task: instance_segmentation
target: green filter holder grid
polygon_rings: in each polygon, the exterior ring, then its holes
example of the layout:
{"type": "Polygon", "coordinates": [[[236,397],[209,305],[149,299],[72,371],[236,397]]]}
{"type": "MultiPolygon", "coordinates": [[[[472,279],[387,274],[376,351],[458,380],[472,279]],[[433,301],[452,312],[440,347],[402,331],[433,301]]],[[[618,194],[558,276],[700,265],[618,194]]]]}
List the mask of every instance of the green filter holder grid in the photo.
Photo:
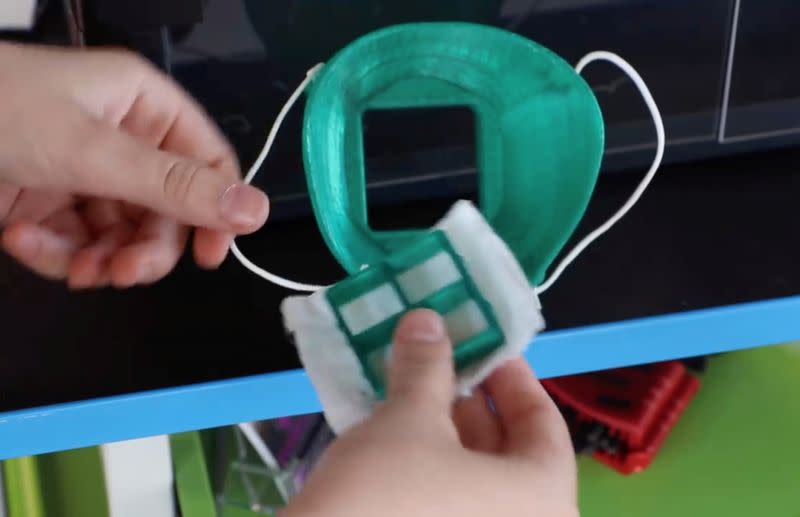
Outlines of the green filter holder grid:
{"type": "Polygon", "coordinates": [[[379,397],[385,396],[384,366],[395,328],[401,316],[411,309],[428,308],[442,314],[454,345],[454,360],[457,373],[484,358],[502,345],[504,338],[492,308],[482,296],[470,276],[461,258],[454,249],[442,230],[434,230],[420,236],[403,249],[386,256],[383,260],[328,288],[325,294],[336,315],[340,329],[344,332],[368,380],[379,397]],[[354,321],[365,316],[375,315],[371,320],[354,321]],[[433,271],[424,268],[437,265],[433,271]]]}
{"type": "Polygon", "coordinates": [[[458,106],[468,106],[475,114],[480,209],[494,230],[509,246],[534,286],[541,283],[548,268],[576,227],[592,194],[601,162],[604,140],[602,117],[594,93],[573,67],[549,50],[521,36],[494,27],[458,22],[401,24],[367,34],[338,52],[318,73],[309,87],[303,126],[303,154],[309,192],[318,225],[330,250],[347,272],[354,275],[366,264],[380,263],[386,255],[419,237],[426,230],[373,231],[368,222],[362,124],[362,115],[368,110],[458,106]]]}

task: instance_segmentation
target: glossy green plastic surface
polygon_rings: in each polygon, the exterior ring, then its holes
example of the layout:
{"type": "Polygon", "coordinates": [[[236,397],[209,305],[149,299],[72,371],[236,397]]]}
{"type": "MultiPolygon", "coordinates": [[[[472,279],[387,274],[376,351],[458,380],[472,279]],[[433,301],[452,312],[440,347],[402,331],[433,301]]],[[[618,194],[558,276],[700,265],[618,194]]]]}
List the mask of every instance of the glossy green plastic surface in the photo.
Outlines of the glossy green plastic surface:
{"type": "Polygon", "coordinates": [[[393,250],[402,247],[423,233],[419,228],[398,232],[372,231],[367,218],[362,122],[366,110],[454,106],[467,106],[475,112],[481,212],[518,258],[532,283],[538,284],[580,220],[594,188],[603,151],[603,124],[598,104],[590,88],[568,63],[538,44],[504,30],[476,24],[447,22],[400,25],[370,33],[343,49],[326,64],[310,86],[303,129],[304,160],[309,191],[320,230],[333,254],[351,275],[363,265],[376,263],[393,250]]]}

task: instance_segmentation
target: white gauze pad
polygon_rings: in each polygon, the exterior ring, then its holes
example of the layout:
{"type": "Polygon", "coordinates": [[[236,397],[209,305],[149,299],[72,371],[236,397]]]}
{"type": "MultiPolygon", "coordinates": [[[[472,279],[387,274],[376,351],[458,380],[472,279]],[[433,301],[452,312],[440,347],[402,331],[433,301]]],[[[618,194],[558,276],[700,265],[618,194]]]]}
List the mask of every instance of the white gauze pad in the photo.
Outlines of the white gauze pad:
{"type": "MultiPolygon", "coordinates": [[[[458,394],[467,395],[501,364],[522,354],[535,335],[544,328],[539,301],[523,270],[505,243],[493,230],[477,209],[469,201],[458,201],[435,227],[443,231],[452,247],[460,257],[469,276],[481,295],[491,307],[504,338],[502,344],[483,359],[459,372],[457,376],[458,394]]],[[[326,288],[307,296],[293,296],[286,299],[281,306],[285,327],[294,337],[301,361],[317,391],[329,425],[338,434],[368,417],[379,398],[369,381],[326,295],[326,288]]],[[[398,276],[397,281],[408,300],[425,298],[425,283],[413,280],[427,276],[444,282],[457,280],[458,275],[448,263],[453,261],[443,253],[398,276]]],[[[384,304],[377,308],[373,303],[359,310],[359,303],[355,302],[339,312],[347,326],[362,328],[398,312],[397,300],[391,292],[376,290],[368,294],[384,304]]],[[[444,316],[451,340],[458,342],[486,324],[475,303],[465,303],[444,316]]]]}

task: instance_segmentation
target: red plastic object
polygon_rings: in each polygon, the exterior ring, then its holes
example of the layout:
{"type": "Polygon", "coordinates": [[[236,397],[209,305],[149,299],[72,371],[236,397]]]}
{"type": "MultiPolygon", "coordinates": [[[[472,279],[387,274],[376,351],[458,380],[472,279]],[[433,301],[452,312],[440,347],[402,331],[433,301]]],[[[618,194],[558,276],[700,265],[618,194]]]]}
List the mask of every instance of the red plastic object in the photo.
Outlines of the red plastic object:
{"type": "Polygon", "coordinates": [[[699,380],[687,372],[683,364],[677,361],[660,363],[544,380],[543,385],[565,413],[573,435],[589,432],[594,445],[601,443],[593,454],[595,458],[624,474],[629,474],[643,470],[650,464],[664,441],[684,410],[699,388],[699,380]]]}

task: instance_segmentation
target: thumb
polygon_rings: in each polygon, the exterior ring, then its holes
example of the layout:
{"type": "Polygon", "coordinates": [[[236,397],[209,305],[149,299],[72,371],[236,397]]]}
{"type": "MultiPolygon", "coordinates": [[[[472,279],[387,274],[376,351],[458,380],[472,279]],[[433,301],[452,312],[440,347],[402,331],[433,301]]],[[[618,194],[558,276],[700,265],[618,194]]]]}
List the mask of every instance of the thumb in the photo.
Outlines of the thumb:
{"type": "Polygon", "coordinates": [[[438,314],[430,310],[424,309],[410,312],[401,319],[395,332],[391,361],[389,365],[388,403],[412,404],[416,407],[424,406],[435,410],[449,413],[454,393],[454,372],[451,343],[447,335],[443,320],[438,314]]]}
{"type": "Polygon", "coordinates": [[[65,151],[75,157],[66,162],[71,165],[71,181],[77,182],[63,187],[73,191],[77,189],[86,194],[126,201],[149,208],[156,212],[176,219],[185,224],[243,234],[255,231],[265,223],[269,209],[268,198],[264,193],[198,161],[154,148],[122,131],[93,120],[86,120],[80,135],[82,144],[65,151]]]}

